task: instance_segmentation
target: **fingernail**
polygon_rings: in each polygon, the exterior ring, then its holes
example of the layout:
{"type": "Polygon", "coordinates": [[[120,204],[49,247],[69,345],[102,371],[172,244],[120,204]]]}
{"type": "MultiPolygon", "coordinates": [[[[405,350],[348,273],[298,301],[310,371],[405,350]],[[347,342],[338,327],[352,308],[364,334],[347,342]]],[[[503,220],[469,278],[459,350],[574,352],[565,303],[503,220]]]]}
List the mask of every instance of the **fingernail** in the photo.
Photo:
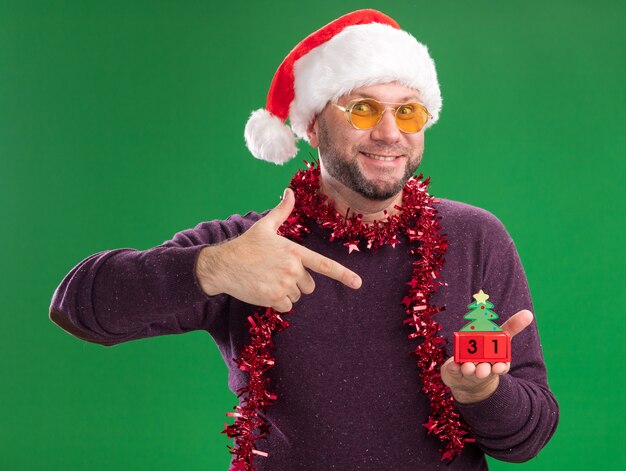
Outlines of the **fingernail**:
{"type": "Polygon", "coordinates": [[[288,189],[287,187],[284,191],[283,195],[281,199],[282,200],[284,200],[286,198],[288,189]]]}
{"type": "Polygon", "coordinates": [[[358,276],[353,276],[351,282],[351,286],[354,288],[359,288],[360,286],[360,280],[358,276]]]}

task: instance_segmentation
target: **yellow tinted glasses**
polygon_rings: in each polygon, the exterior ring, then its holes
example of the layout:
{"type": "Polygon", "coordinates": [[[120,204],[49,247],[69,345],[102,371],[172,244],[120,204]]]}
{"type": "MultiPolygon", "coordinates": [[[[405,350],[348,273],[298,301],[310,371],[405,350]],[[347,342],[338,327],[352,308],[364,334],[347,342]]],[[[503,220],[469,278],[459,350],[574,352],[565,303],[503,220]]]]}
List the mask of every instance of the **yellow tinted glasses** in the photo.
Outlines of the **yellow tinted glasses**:
{"type": "Polygon", "coordinates": [[[416,102],[403,104],[382,102],[369,98],[361,98],[350,101],[344,107],[334,102],[333,106],[343,111],[347,119],[354,128],[362,130],[370,129],[376,126],[382,118],[384,112],[388,109],[393,109],[395,120],[399,130],[405,133],[415,133],[420,131],[432,116],[424,105],[416,102]]]}

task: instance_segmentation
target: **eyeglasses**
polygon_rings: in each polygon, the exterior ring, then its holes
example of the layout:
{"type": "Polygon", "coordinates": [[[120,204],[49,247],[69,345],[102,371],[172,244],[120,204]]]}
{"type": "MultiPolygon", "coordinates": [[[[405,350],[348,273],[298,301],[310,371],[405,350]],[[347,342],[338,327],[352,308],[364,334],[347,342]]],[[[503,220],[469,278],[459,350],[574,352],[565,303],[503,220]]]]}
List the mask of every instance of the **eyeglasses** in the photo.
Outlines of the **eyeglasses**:
{"type": "Polygon", "coordinates": [[[369,98],[361,98],[348,102],[345,107],[336,103],[332,103],[335,107],[344,112],[347,120],[354,128],[362,130],[370,129],[376,126],[382,118],[384,112],[388,109],[394,110],[394,117],[399,130],[405,133],[418,133],[432,116],[423,104],[415,102],[402,104],[382,102],[369,98]],[[384,105],[394,105],[390,107],[384,105]]]}

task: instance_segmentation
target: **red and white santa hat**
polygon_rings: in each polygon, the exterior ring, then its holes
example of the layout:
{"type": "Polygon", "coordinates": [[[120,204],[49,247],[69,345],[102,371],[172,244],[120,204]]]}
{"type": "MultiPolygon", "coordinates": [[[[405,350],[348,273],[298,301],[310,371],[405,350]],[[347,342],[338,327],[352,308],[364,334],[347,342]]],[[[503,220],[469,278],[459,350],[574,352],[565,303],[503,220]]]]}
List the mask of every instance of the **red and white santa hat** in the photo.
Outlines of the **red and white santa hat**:
{"type": "Polygon", "coordinates": [[[435,66],[426,46],[401,29],[393,19],[376,10],[366,9],[347,14],[333,21],[302,40],[285,58],[274,75],[266,101],[266,108],[253,111],[246,125],[244,134],[247,147],[256,158],[282,165],[297,154],[296,142],[298,137],[307,140],[306,129],[313,119],[329,102],[349,93],[355,88],[394,81],[419,91],[421,100],[432,116],[424,128],[430,127],[438,120],[442,102],[435,66]],[[284,123],[290,119],[291,129],[284,123]]]}

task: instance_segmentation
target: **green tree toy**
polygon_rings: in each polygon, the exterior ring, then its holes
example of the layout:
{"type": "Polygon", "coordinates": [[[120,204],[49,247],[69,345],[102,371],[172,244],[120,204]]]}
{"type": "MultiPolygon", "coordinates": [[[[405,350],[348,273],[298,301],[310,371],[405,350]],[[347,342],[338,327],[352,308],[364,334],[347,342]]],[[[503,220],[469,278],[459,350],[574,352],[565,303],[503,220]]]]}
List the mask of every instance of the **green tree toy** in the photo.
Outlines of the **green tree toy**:
{"type": "Polygon", "coordinates": [[[466,307],[472,310],[466,314],[463,318],[471,321],[460,329],[461,332],[497,332],[502,330],[499,326],[491,321],[499,317],[496,313],[491,310],[495,305],[486,300],[490,297],[480,289],[479,293],[473,295],[475,301],[466,307]]]}

